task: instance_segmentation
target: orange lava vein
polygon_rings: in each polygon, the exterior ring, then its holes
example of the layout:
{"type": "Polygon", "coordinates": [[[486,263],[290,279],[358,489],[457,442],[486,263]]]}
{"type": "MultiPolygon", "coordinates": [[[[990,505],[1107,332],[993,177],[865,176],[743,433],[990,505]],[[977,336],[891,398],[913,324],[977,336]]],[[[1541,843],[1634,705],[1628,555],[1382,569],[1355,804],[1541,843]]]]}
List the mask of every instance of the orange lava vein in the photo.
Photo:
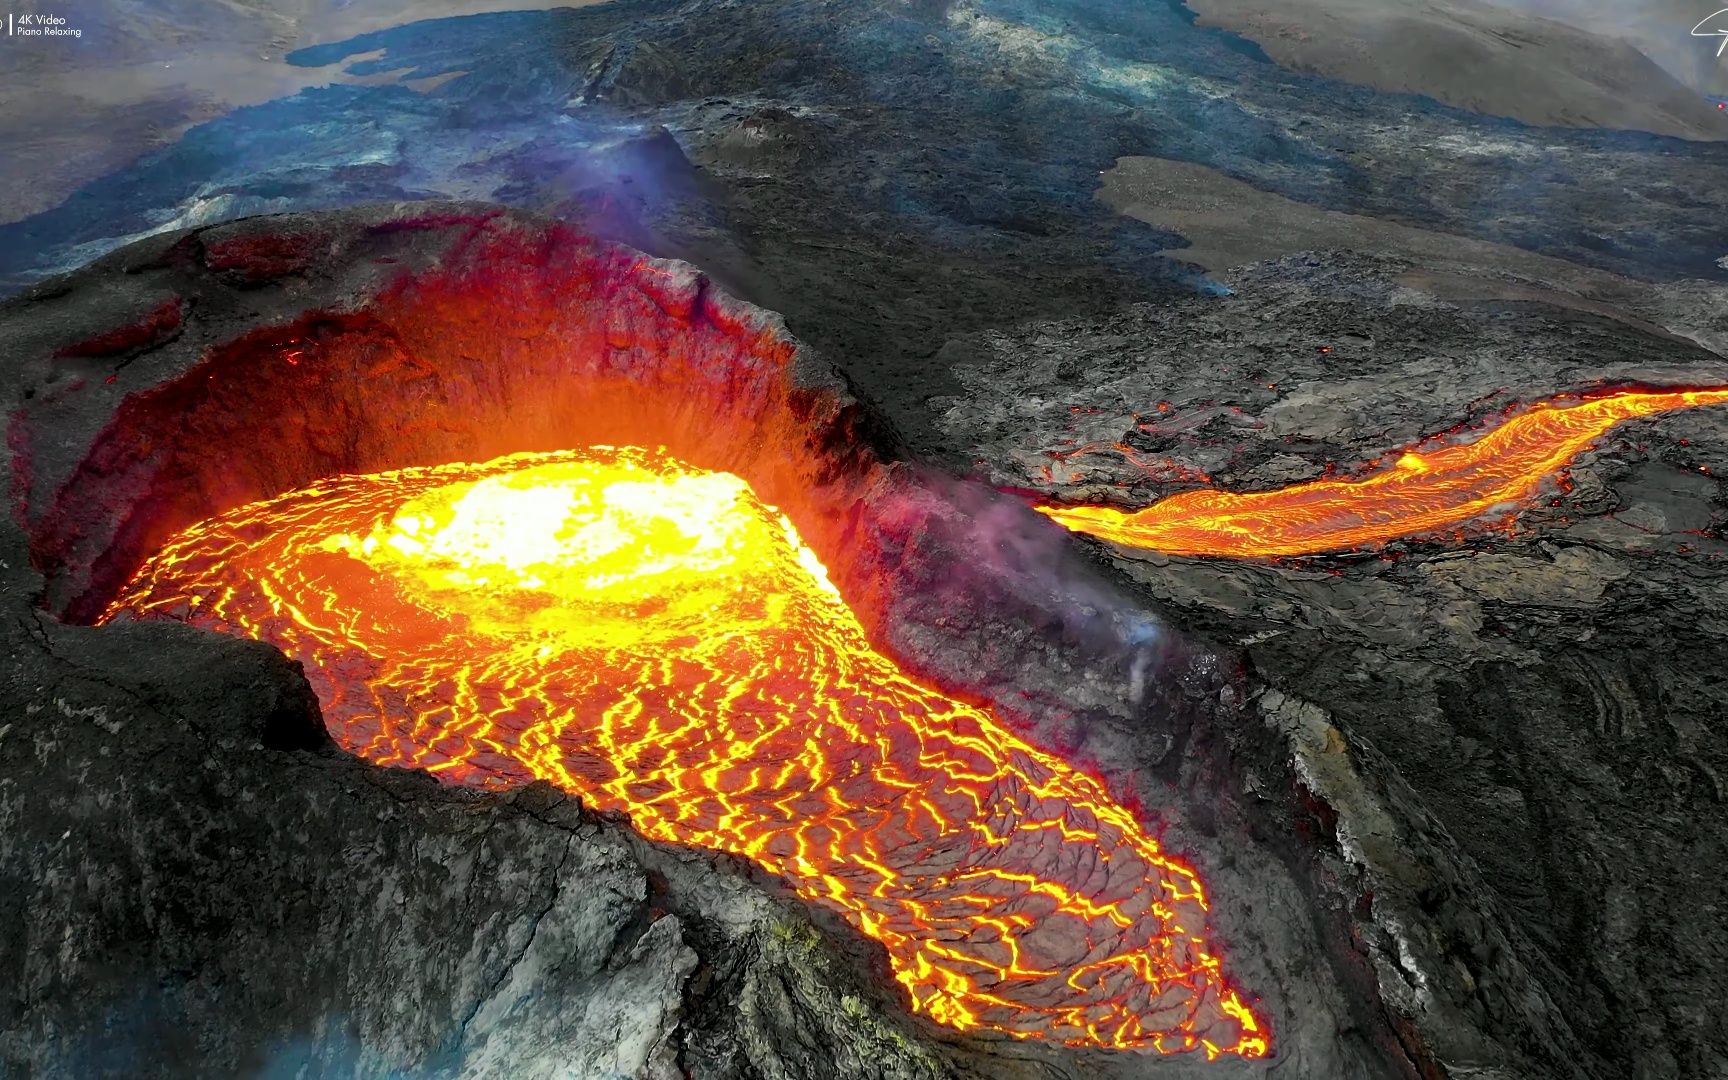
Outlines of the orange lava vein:
{"type": "Polygon", "coordinates": [[[1728,403],[1728,388],[1661,391],[1622,390],[1576,402],[1546,401],[1510,416],[1472,442],[1404,452],[1392,466],[1359,478],[1319,480],[1268,492],[1235,493],[1213,489],[1185,490],[1138,511],[1091,505],[1041,506],[1036,509],[1065,527],[1122,545],[1175,554],[1248,557],[1302,555],[1370,546],[1463,523],[1522,503],[1591,443],[1621,422],[1682,408],[1728,403]]]}
{"type": "Polygon", "coordinates": [[[722,850],[750,858],[881,943],[916,1008],[942,1024],[1081,1045],[1258,1057],[1267,1053],[1267,1028],[1230,986],[1204,938],[1207,906],[1201,883],[1092,778],[1014,737],[993,715],[918,683],[875,649],[791,524],[732,474],[700,472],[657,453],[601,448],[333,479],[189,527],[142,567],[106,614],[169,617],[272,642],[305,664],[335,739],[377,764],[424,767],[460,784],[500,787],[545,778],[600,808],[625,811],[649,838],[722,850]]]}

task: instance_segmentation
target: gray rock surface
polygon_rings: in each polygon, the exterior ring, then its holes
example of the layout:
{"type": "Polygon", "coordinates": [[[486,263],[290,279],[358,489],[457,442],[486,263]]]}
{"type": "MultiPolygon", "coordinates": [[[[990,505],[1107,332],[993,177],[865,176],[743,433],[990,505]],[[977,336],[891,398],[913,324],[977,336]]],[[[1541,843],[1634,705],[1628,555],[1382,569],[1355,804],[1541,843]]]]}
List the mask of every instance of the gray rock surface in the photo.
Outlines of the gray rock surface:
{"type": "Polygon", "coordinates": [[[427,1075],[676,1077],[671,1041],[681,1018],[684,987],[697,963],[678,917],[652,909],[648,874],[617,826],[595,820],[562,795],[535,788],[501,800],[441,789],[425,776],[371,769],[329,751],[305,681],[271,649],[163,624],[90,631],[14,614],[9,617],[5,715],[14,718],[0,744],[0,864],[6,867],[3,968],[11,973],[0,1061],[22,1075],[185,1074],[373,1075],[394,1069],[427,1075]],[[173,656],[173,679],[163,679],[162,657],[173,656]]]}
{"type": "MultiPolygon", "coordinates": [[[[1508,944],[1558,1011],[1536,1027],[1565,1047],[1578,1076],[1715,1076],[1728,1067],[1728,1049],[1704,1002],[1721,998],[1728,946],[1717,866],[1727,828],[1719,731],[1728,712],[1722,603],[1728,596],[1727,504],[1718,478],[1728,466],[1728,410],[1704,407],[1627,424],[1609,433],[1506,532],[1467,531],[1462,538],[1412,538],[1366,554],[1255,561],[1179,558],[1115,548],[1098,551],[1176,620],[1244,646],[1256,671],[1276,686],[1326,708],[1350,746],[1376,748],[1483,876],[1515,936],[1508,944]]],[[[979,336],[957,373],[972,395],[948,402],[947,429],[993,482],[1075,500],[1142,506],[1207,474],[1221,488],[1268,489],[1377,458],[1427,435],[1482,421],[1505,405],[1604,384],[1728,384],[1728,361],[1689,342],[1621,320],[1530,301],[1445,302],[1405,286],[1410,263],[1322,251],[1233,270],[1231,297],[979,336]],[[1143,468],[1109,447],[1132,446],[1143,468]]]]}
{"type": "MultiPolygon", "coordinates": [[[[501,796],[445,787],[424,774],[375,768],[333,749],[304,675],[272,648],[167,623],[72,626],[43,612],[57,602],[41,570],[63,577],[70,564],[30,549],[16,511],[0,527],[0,603],[7,641],[0,685],[0,1015],[0,1076],[147,1076],[684,1077],[965,1075],[872,977],[865,945],[818,932],[785,892],[723,857],[649,846],[621,820],[599,818],[544,784],[501,796]]],[[[259,232],[249,225],[217,231],[247,257],[224,264],[221,246],[201,247],[191,264],[174,240],[122,254],[79,284],[56,284],[1,312],[1,351],[14,376],[7,416],[15,510],[29,503],[29,476],[48,507],[119,406],[156,379],[173,379],[228,336],[342,305],[450,254],[490,212],[434,220],[389,209],[352,214],[335,225],[397,271],[358,258],[321,273],[304,260],[305,221],[259,232]],[[192,276],[205,286],[173,299],[192,276]]],[[[71,510],[88,525],[103,517],[87,500],[109,498],[108,544],[116,526],[164,512],[188,481],[128,487],[85,486],[71,510]],[[136,514],[119,500],[144,496],[136,514]]],[[[249,446],[282,466],[286,434],[263,424],[249,446]]],[[[229,446],[213,467],[231,482],[245,447],[229,446]]]]}
{"type": "MultiPolygon", "coordinates": [[[[485,797],[367,768],[320,748],[303,680],[267,650],[159,627],[83,628],[114,575],[173,524],[325,472],[395,464],[406,419],[433,460],[527,439],[535,411],[475,412],[550,387],[543,271],[559,243],[493,262],[523,275],[465,317],[427,323],[374,303],[391,284],[455,264],[475,207],[298,216],[158,236],[0,308],[11,510],[0,527],[0,615],[10,629],[0,705],[0,976],[0,1064],[3,1076],[323,1074],[817,1076],[1717,1076],[1728,1072],[1713,1005],[1727,996],[1722,799],[1723,421],[1716,411],[1672,415],[1615,433],[1507,535],[1416,539],[1364,557],[1229,563],[1122,553],[1069,537],[992,487],[1140,505],[1205,473],[1224,486],[1263,489],[1311,477],[1520,401],[1604,379],[1724,382],[1719,354],[1728,342],[1728,292],[1719,283],[1722,143],[1524,126],[1284,70],[1235,37],[1197,28],[1180,2],[930,2],[616,3],[407,27],[303,52],[281,91],[327,76],[343,85],[226,115],[4,233],[0,285],[16,290],[131,237],[263,209],[476,194],[580,221],[658,253],[688,256],[776,312],[840,370],[800,353],[830,501],[818,519],[844,588],[903,664],[994,704],[1019,731],[1104,775],[1205,875],[1229,972],[1272,1016],[1277,1057],[1259,1066],[1091,1054],[954,1037],[903,1014],[874,947],[742,865],[655,847],[543,790],[485,797]],[[185,378],[216,349],[255,332],[260,350],[347,349],[339,397],[240,359],[213,400],[185,378]],[[1149,470],[1078,448],[1125,440],[1149,470]],[[45,510],[82,549],[41,541],[45,510]],[[885,454],[974,476],[958,484],[885,454]]],[[[73,109],[8,166],[77,179],[110,169],[210,112],[171,89],[126,107],[116,139],[73,109]]],[[[1586,97],[1515,102],[1560,120],[1710,131],[1670,85],[1598,93],[1639,58],[1595,41],[1602,66],[1563,49],[1586,97]]],[[[729,304],[691,269],[661,263],[675,289],[622,289],[605,334],[564,355],[666,359],[633,336],[711,302],[794,351],[777,319],[729,304]]],[[[1704,90],[1722,67],[1662,8],[1524,4],[1699,59],[1704,90]]],[[[1467,106],[1501,111],[1513,80],[1461,87],[1467,106]]],[[[1519,46],[1499,37],[1454,52],[1517,61],[1519,46]]],[[[496,227],[541,242],[544,222],[514,217],[496,227]]],[[[13,207],[19,214],[61,197],[47,184],[13,207]]],[[[1457,75],[1398,71],[1413,90],[1457,75]]],[[[682,420],[712,426],[702,400],[682,420]]]]}
{"type": "MultiPolygon", "coordinates": [[[[1563,634],[1639,577],[1617,571],[1644,551],[1571,543],[1556,590],[1541,541],[1497,542],[1487,557],[1524,560],[1470,572],[1446,544],[1390,562],[1221,563],[1104,555],[997,490],[875,457],[868,413],[770,317],[726,299],[688,268],[576,243],[540,220],[466,205],[419,205],[264,219],[154,239],[0,307],[0,357],[22,376],[8,415],[15,513],[0,530],[9,652],[0,773],[11,833],[0,851],[1,895],[22,897],[0,965],[31,973],[6,1002],[6,1067],[32,1075],[248,1073],[267,1065],[310,1074],[822,1076],[1599,1076],[1709,1064],[1710,1037],[1630,946],[1561,950],[1566,927],[1614,926],[1628,944],[1640,933],[1548,869],[1546,907],[1519,889],[1511,850],[1624,858],[1628,876],[1676,871],[1627,819],[1543,834],[1565,824],[1552,767],[1499,783],[1492,750],[1459,759],[1445,708],[1545,702],[1503,634],[1507,590],[1545,588],[1561,599],[1529,620],[1563,634]],[[208,482],[219,473],[284,486],[308,468],[383,467],[402,418],[434,414],[471,382],[506,370],[544,397],[536,363],[565,356],[590,302],[627,356],[730,328],[753,345],[695,355],[794,372],[796,413],[828,468],[812,480],[833,504],[819,542],[847,596],[909,669],[990,702],[1017,731],[1091,769],[1139,807],[1208,884],[1228,972],[1271,1016],[1277,1056],[1263,1063],[1161,1059],[956,1036],[903,1014],[878,948],[747,867],[707,853],[658,848],[544,788],[484,796],[342,758],[323,744],[304,680],[271,649],[161,625],[73,626],[42,612],[83,608],[164,519],[249,493],[208,482]],[[243,378],[281,355],[316,359],[336,408],[304,428],[300,398],[243,378]],[[1638,1017],[1675,1047],[1605,1043],[1601,985],[1623,974],[1638,1017]],[[551,287],[598,265],[620,286],[551,287]],[[472,306],[492,289],[507,266],[512,304],[472,306]],[[1247,650],[1178,631],[1170,610],[1247,650]],[[1422,632],[1435,610],[1449,619],[1449,646],[1422,632]],[[438,395],[390,396],[439,372],[438,395]],[[1471,664],[1467,644],[1496,682],[1458,681],[1471,664]],[[264,457],[242,433],[272,430],[264,457]],[[443,327],[444,304],[474,324],[443,327]]],[[[945,354],[969,399],[932,403],[946,454],[971,458],[993,485],[1150,498],[1160,482],[1123,470],[1128,490],[1085,478],[1061,439],[1119,434],[1128,403],[1157,391],[1175,409],[1170,476],[1197,465],[1227,483],[1278,484],[1428,423],[1412,404],[1470,415],[1470,400],[1412,394],[1450,370],[1456,395],[1614,371],[1705,379],[1715,361],[1695,347],[1568,315],[1454,307],[1402,288],[1374,261],[1304,258],[1239,276],[1237,297],[956,338],[945,354]],[[1324,329],[1366,405],[1307,385],[1324,329]]],[[[1621,474],[1579,467],[1571,505],[1546,509],[1543,527],[1587,528],[1621,474]]],[[[1701,950],[1695,985],[1713,986],[1707,910],[1638,912],[1701,950]]],[[[1649,486],[1647,518],[1698,514],[1684,482],[1649,486]]],[[[1584,775],[1598,797],[1627,805],[1639,794],[1613,774],[1584,775]]],[[[459,453],[482,433],[447,424],[429,453],[459,453]]],[[[1529,714],[1564,733],[1577,696],[1529,714]]]]}

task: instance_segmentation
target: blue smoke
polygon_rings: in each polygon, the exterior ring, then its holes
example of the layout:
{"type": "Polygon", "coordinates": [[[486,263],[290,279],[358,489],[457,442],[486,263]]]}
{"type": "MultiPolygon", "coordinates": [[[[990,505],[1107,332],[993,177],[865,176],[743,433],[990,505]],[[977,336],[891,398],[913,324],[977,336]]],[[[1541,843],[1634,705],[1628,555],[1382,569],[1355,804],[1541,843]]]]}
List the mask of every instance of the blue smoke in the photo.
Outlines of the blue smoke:
{"type": "Polygon", "coordinates": [[[328,86],[232,113],[192,129],[177,143],[75,193],[60,207],[0,229],[0,289],[11,289],[152,231],[251,214],[397,199],[476,198],[582,219],[600,206],[623,232],[685,213],[699,199],[687,163],[639,147],[662,127],[701,140],[700,110],[746,101],[788,103],[836,118],[849,168],[777,177],[777,184],[820,184],[839,224],[901,233],[941,252],[1009,256],[1037,244],[1040,257],[1213,292],[1221,288],[1154,256],[1186,245],[1184,238],[1114,214],[1095,200],[1099,172],[1131,153],[1199,163],[1299,202],[1498,241],[1639,277],[1718,279],[1728,147],[1626,133],[1536,128],[1282,70],[1237,36],[1199,27],[1177,0],[958,0],[945,6],[837,9],[809,0],[715,8],[627,0],[581,9],[480,15],[410,24],[291,54],[297,65],[347,64],[352,74],[448,80],[423,93],[402,85],[328,86]]]}

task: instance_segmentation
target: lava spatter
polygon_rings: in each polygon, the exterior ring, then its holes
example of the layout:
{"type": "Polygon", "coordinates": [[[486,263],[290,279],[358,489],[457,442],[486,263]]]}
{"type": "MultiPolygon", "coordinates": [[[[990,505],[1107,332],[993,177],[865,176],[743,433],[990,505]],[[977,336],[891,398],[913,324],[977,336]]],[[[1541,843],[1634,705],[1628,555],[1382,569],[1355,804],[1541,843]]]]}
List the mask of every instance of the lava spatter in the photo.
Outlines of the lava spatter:
{"type": "Polygon", "coordinates": [[[1186,490],[1138,511],[1091,505],[1039,506],[1039,511],[1069,529],[1123,545],[1181,555],[1253,557],[1302,555],[1374,546],[1397,538],[1424,534],[1518,507],[1590,444],[1620,422],[1683,408],[1728,403],[1728,387],[1692,390],[1620,390],[1575,401],[1551,399],[1509,416],[1473,442],[1409,448],[1390,466],[1357,478],[1319,480],[1268,492],[1235,493],[1213,489],[1186,490]]]}
{"type": "Polygon", "coordinates": [[[496,788],[544,778],[602,809],[625,811],[648,838],[732,852],[755,861],[882,944],[914,1007],[944,1025],[1077,1045],[1261,1057],[1268,1051],[1266,1026],[1230,985],[1205,937],[1207,905],[1201,882],[1093,779],[1014,737],[994,716],[916,681],[876,650],[793,525],[734,475],[696,470],[655,452],[596,448],[327,480],[187,528],[142,567],[104,616],[170,617],[271,642],[304,663],[336,740],[376,764],[423,767],[453,782],[496,788]]]}

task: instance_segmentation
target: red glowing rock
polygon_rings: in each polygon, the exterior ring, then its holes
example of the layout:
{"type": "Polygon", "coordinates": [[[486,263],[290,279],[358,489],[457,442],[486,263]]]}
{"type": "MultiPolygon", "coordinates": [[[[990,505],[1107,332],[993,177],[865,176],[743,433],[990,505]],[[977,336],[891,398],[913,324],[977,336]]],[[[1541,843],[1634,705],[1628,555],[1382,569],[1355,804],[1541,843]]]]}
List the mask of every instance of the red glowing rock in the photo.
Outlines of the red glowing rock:
{"type": "Polygon", "coordinates": [[[183,301],[178,296],[164,301],[137,320],[60,347],[54,355],[61,358],[99,359],[118,356],[156,346],[173,337],[183,323],[183,301]]]}
{"type": "MultiPolygon", "coordinates": [[[[22,517],[37,565],[53,567],[44,601],[56,614],[91,621],[146,558],[187,528],[338,475],[361,476],[575,447],[647,445],[702,473],[738,476],[828,568],[857,628],[849,640],[871,658],[847,694],[807,696],[781,720],[854,708],[894,736],[833,744],[831,782],[785,793],[783,816],[824,826],[829,843],[861,830],[893,855],[896,880],[924,883],[895,899],[871,893],[869,866],[795,864],[803,832],[763,828],[733,846],[883,944],[916,1007],[949,1024],[1082,1045],[1264,1054],[1264,1024],[1233,990],[1207,934],[1200,882],[1178,857],[1163,852],[1134,814],[1073,766],[1018,741],[990,712],[913,681],[867,641],[924,588],[922,507],[893,497],[905,474],[878,461],[858,431],[866,421],[835,374],[803,353],[777,317],[729,298],[692,269],[594,241],[570,229],[479,209],[470,214],[444,208],[431,215],[379,210],[369,230],[308,228],[287,246],[264,243],[251,222],[195,234],[233,268],[293,269],[295,252],[316,253],[318,274],[341,276],[342,301],[222,337],[172,370],[157,356],[147,390],[94,384],[75,400],[37,400],[11,429],[22,517]],[[872,753],[903,761],[920,794],[884,816],[872,753]],[[899,715],[926,715],[950,749],[928,762],[916,755],[899,715]],[[917,903],[975,910],[977,918],[919,917],[917,903]],[[876,815],[866,826],[832,813],[834,799],[876,815]],[[980,858],[996,850],[972,825],[1004,838],[998,865],[980,858]],[[1006,972],[1018,948],[1029,967],[1006,972]],[[993,777],[987,800],[972,778],[993,777]],[[831,879],[852,892],[823,893],[831,879]]],[[[517,750],[547,723],[544,702],[488,697],[489,742],[431,729],[403,743],[396,718],[329,708],[351,746],[390,746],[408,762],[474,781],[536,775],[517,750]]],[[[629,810],[649,835],[700,844],[702,835],[654,825],[656,762],[614,758],[595,746],[559,745],[571,786],[600,801],[583,768],[621,779],[612,807],[629,810]]],[[[703,699],[716,724],[772,719],[784,702],[754,685],[766,711],[740,713],[731,698],[703,699]]],[[[327,686],[366,675],[362,656],[308,655],[327,686]]],[[[255,281],[226,277],[229,292],[199,300],[201,313],[227,303],[255,311],[255,281]]],[[[641,718],[699,742],[707,729],[670,708],[641,718]]],[[[649,702],[689,687],[629,684],[649,702]]],[[[250,544],[293,529],[253,530],[240,536],[250,544]]],[[[203,619],[190,603],[168,613],[203,619]]],[[[638,751],[669,744],[634,739],[638,751]]]]}

